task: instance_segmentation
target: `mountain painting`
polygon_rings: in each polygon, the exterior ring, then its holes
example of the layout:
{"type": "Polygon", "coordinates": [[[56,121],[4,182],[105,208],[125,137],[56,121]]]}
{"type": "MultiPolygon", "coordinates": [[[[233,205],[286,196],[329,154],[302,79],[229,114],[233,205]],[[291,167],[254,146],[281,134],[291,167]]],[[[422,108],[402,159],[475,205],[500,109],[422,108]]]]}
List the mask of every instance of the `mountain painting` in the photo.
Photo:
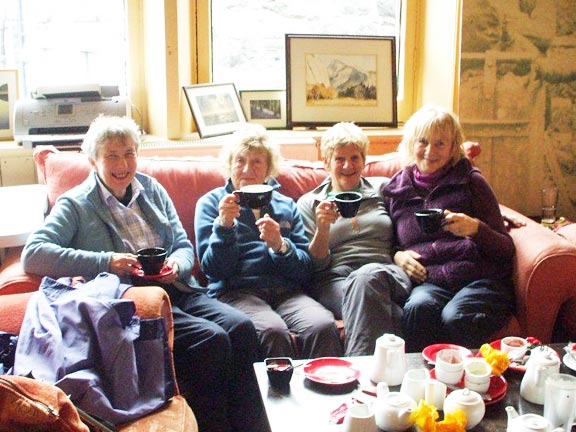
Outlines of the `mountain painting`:
{"type": "Polygon", "coordinates": [[[376,86],[377,66],[377,55],[344,55],[322,54],[305,54],[306,106],[348,106],[369,107],[377,105],[377,90],[376,86]]]}

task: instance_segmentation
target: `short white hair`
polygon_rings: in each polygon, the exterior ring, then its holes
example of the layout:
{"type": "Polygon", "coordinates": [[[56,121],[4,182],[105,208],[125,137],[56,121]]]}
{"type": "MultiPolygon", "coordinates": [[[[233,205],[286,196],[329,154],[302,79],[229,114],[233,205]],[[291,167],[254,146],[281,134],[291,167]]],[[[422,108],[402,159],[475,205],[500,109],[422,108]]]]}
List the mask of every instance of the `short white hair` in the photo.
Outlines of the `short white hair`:
{"type": "Polygon", "coordinates": [[[262,151],[266,153],[268,164],[268,171],[267,176],[277,174],[281,156],[278,144],[270,140],[266,128],[260,124],[252,123],[245,123],[238,128],[224,145],[220,153],[220,157],[226,170],[227,175],[231,174],[233,164],[234,160],[237,155],[246,151],[262,151]]]}
{"type": "Polygon", "coordinates": [[[126,117],[100,115],[92,122],[84,138],[81,148],[83,152],[93,159],[97,159],[98,150],[102,147],[109,141],[113,139],[117,139],[125,142],[128,140],[134,142],[137,152],[140,144],[140,129],[138,125],[133,119],[126,117]]]}
{"type": "Polygon", "coordinates": [[[365,159],[368,152],[369,142],[369,138],[360,127],[351,122],[340,122],[327,129],[322,136],[321,141],[321,152],[322,158],[326,161],[330,160],[336,148],[352,144],[357,146],[364,159],[365,159]]]}

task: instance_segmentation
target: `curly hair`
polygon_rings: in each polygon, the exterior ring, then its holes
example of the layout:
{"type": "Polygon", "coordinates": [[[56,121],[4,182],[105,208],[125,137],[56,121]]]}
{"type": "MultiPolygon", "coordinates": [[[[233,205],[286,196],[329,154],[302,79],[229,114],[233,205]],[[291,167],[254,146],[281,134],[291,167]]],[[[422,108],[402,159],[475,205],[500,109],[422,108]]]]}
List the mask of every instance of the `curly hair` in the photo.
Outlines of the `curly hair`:
{"type": "Polygon", "coordinates": [[[267,177],[278,173],[278,169],[281,158],[280,150],[278,144],[270,139],[268,134],[266,128],[259,124],[253,123],[247,123],[242,125],[232,134],[231,139],[227,141],[220,152],[220,157],[226,170],[226,175],[230,176],[235,157],[239,154],[248,151],[265,151],[267,155],[268,167],[267,177]]]}
{"type": "Polygon", "coordinates": [[[368,151],[369,143],[369,139],[360,127],[351,122],[340,122],[327,129],[322,136],[321,141],[321,152],[322,158],[326,161],[330,160],[336,148],[352,144],[356,145],[365,159],[368,151]]]}
{"type": "Polygon", "coordinates": [[[91,124],[84,138],[81,148],[83,152],[93,159],[97,158],[99,149],[103,147],[106,143],[112,139],[117,139],[125,142],[129,140],[134,142],[137,152],[140,144],[140,128],[134,120],[128,117],[99,115],[91,124]]]}

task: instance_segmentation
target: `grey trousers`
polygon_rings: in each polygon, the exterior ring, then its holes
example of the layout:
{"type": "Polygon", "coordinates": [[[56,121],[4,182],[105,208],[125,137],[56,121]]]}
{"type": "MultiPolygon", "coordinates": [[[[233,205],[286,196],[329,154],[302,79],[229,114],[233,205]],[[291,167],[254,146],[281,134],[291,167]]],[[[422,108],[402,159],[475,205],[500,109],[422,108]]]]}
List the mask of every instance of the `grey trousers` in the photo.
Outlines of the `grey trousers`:
{"type": "Polygon", "coordinates": [[[346,266],[336,267],[318,277],[309,293],[317,300],[333,313],[336,318],[344,321],[346,338],[345,345],[345,356],[374,355],[375,340],[385,333],[392,333],[402,337],[402,308],[410,293],[412,286],[411,281],[404,271],[394,264],[376,263],[370,263],[356,269],[346,266]]]}
{"type": "Polygon", "coordinates": [[[273,289],[254,289],[244,288],[231,291],[219,296],[220,300],[246,313],[251,319],[256,329],[260,345],[260,358],[275,357],[310,358],[342,356],[342,346],[332,313],[301,290],[273,289]],[[291,335],[295,335],[296,348],[293,345],[291,335]]]}

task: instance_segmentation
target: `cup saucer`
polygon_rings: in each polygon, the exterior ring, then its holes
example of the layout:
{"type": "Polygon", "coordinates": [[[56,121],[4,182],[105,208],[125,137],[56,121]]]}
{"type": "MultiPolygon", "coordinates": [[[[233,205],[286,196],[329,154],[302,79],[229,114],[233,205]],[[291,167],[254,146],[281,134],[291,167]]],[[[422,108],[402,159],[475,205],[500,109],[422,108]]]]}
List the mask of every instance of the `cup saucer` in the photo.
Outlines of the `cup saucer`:
{"type": "Polygon", "coordinates": [[[132,275],[142,279],[150,280],[154,280],[159,279],[167,275],[172,271],[172,267],[168,266],[164,266],[159,274],[155,275],[145,275],[141,267],[135,267],[133,271],[132,270],[132,275]]]}

